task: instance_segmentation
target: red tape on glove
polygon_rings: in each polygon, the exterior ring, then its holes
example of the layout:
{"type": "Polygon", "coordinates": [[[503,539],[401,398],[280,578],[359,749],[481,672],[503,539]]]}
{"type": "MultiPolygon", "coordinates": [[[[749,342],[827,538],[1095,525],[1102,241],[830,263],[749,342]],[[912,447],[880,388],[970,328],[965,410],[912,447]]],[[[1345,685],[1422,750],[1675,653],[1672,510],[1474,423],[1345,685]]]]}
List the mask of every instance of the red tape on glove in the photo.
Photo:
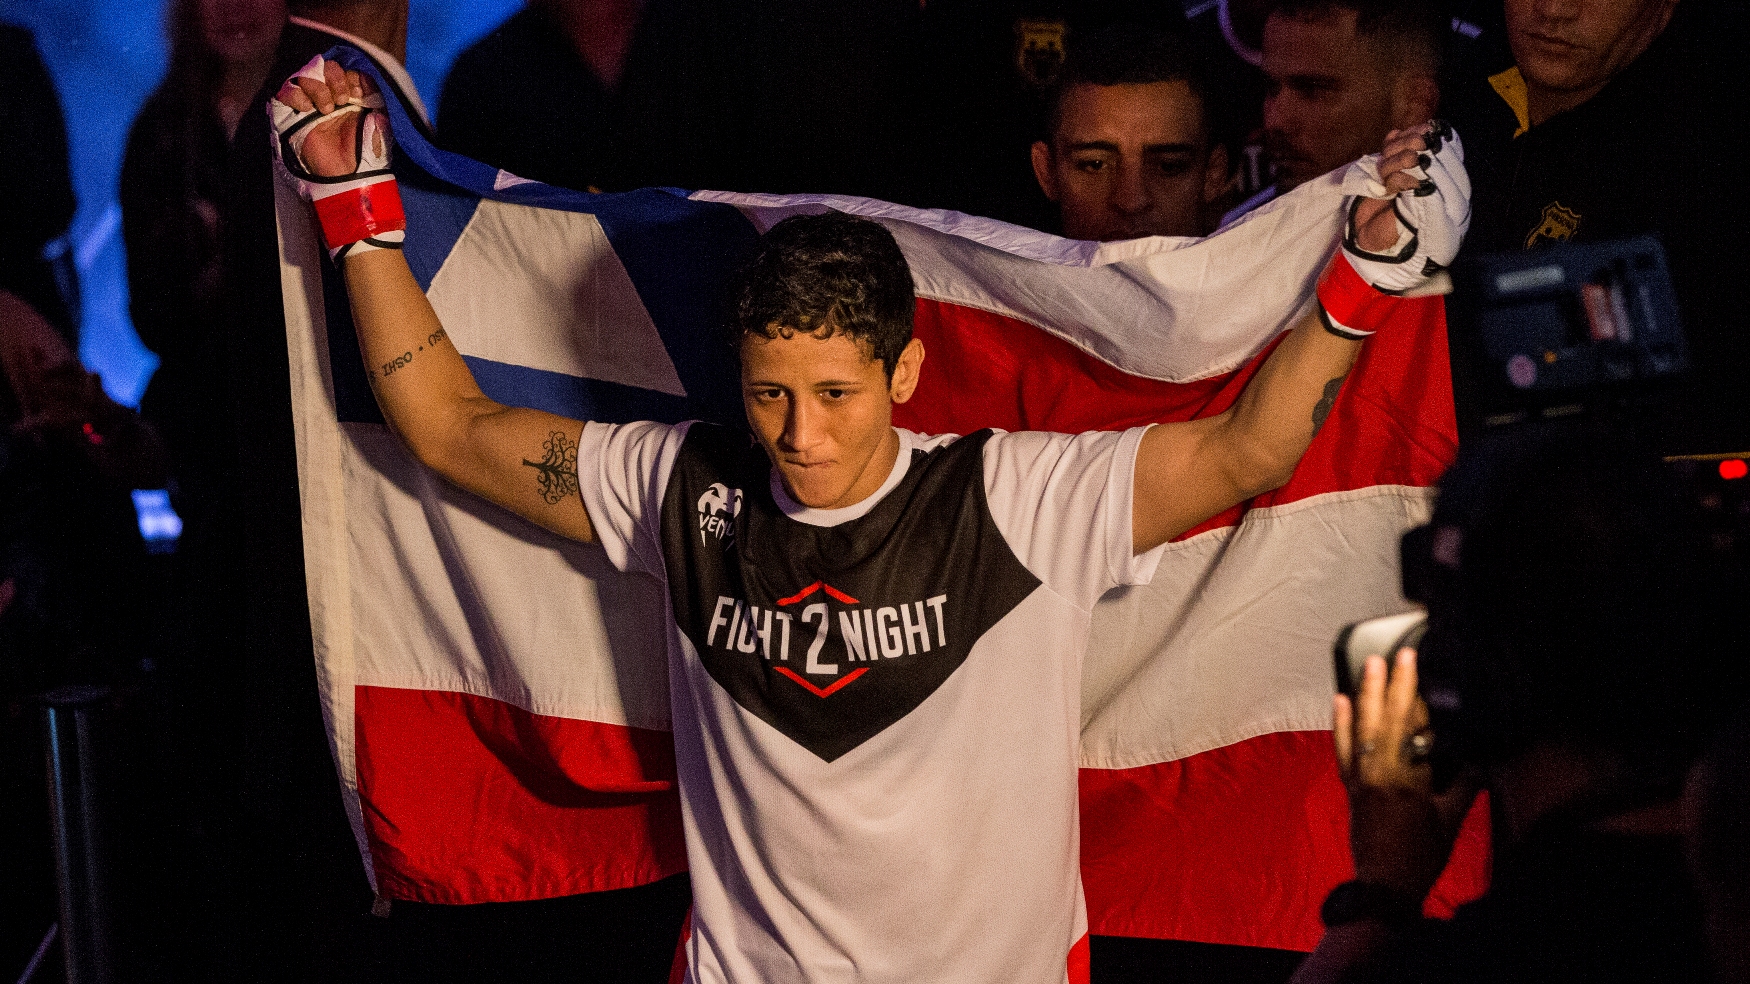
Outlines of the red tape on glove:
{"type": "Polygon", "coordinates": [[[388,232],[406,229],[406,220],[396,181],[388,179],[315,200],[314,204],[326,245],[332,250],[388,232]]]}
{"type": "Polygon", "coordinates": [[[1347,338],[1362,339],[1372,334],[1387,323],[1409,300],[1382,292],[1368,283],[1356,271],[1342,251],[1338,251],[1327,266],[1317,286],[1317,297],[1325,327],[1333,333],[1347,338]]]}

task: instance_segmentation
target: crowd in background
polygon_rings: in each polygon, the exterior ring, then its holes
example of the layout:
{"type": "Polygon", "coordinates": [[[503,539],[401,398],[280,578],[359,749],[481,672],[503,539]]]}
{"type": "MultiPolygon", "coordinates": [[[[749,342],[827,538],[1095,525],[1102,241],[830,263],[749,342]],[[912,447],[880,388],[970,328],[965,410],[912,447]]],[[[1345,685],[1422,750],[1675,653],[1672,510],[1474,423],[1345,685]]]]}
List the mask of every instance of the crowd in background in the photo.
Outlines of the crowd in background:
{"type": "MultiPolygon", "coordinates": [[[[173,0],[170,71],[130,133],[121,190],[133,324],[161,362],[137,414],[112,402],[80,366],[65,269],[52,248],[74,211],[58,102],[25,33],[0,28],[0,155],[19,207],[0,246],[0,681],[9,702],[65,682],[115,682],[146,696],[137,752],[155,780],[132,801],[154,834],[130,846],[127,874],[163,904],[132,919],[123,938],[138,980],[442,979],[489,950],[494,970],[459,979],[664,980],[687,901],[685,878],[609,895],[477,907],[403,906],[376,920],[341,806],[315,691],[264,99],[302,63],[338,42],[363,47],[416,113],[431,104],[436,143],[527,178],[603,193],[650,186],[859,195],[992,217],[1085,240],[1207,235],[1380,145],[1388,131],[1442,116],[1463,138],[1476,197],[1467,251],[1498,252],[1656,232],[1664,240],[1697,370],[1681,392],[1674,452],[1750,452],[1743,385],[1750,358],[1737,286],[1747,219],[1736,176],[1743,150],[1745,17],[1725,0],[1168,0],[721,3],[702,0],[535,0],[462,55],[439,93],[416,93],[404,70],[407,0],[173,0]],[[153,567],[134,528],[128,490],[168,485],[185,530],[173,564],[153,567]],[[143,600],[167,600],[155,620],[143,600]]],[[[1688,791],[1708,835],[1690,849],[1704,875],[1693,890],[1677,854],[1651,859],[1646,884],[1705,910],[1727,980],[1749,980],[1743,732],[1724,745],[1688,791]]],[[[1284,980],[1299,960],[1143,940],[1095,942],[1095,979],[1284,980]]],[[[1681,755],[1630,794],[1669,796],[1705,743],[1690,728],[1681,755]]],[[[1352,968],[1323,951],[1302,973],[1349,980],[1352,968]]],[[[17,795],[8,818],[21,839],[42,836],[17,795]]],[[[7,762],[8,789],[27,788],[28,766],[7,762]]],[[[1474,366],[1455,362],[1460,413],[1474,366]]]]}

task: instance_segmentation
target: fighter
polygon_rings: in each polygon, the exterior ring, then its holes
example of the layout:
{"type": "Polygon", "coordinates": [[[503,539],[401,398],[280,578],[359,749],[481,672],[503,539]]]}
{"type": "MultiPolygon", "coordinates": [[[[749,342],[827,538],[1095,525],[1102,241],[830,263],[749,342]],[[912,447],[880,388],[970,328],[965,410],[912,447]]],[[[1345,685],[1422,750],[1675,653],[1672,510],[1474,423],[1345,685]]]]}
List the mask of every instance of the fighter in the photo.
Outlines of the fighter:
{"type": "Polygon", "coordinates": [[[926,357],[912,331],[913,281],[896,241],[880,224],[835,213],[789,219],[773,228],[735,287],[733,333],[751,442],[746,434],[704,424],[599,424],[498,404],[482,394],[396,247],[404,236],[380,97],[357,75],[318,58],[284,86],[272,107],[286,169],[310,199],[345,279],[365,363],[385,418],[419,461],[453,483],[564,536],[599,544],[616,567],[663,581],[674,739],[695,905],[687,957],[694,982],[855,981],[1060,982],[1087,978],[1087,924],[1079,876],[1077,786],[1081,664],[1094,604],[1109,588],[1148,582],[1166,543],[1208,517],[1288,480],[1371,331],[1387,327],[1402,292],[1454,257],[1469,214],[1457,140],[1430,125],[1393,133],[1380,156],[1365,162],[1347,245],[1330,263],[1319,288],[1320,307],[1290,331],[1228,412],[1192,422],[1086,434],[1008,433],[926,436],[893,427],[892,407],[913,397],[926,357]]]}

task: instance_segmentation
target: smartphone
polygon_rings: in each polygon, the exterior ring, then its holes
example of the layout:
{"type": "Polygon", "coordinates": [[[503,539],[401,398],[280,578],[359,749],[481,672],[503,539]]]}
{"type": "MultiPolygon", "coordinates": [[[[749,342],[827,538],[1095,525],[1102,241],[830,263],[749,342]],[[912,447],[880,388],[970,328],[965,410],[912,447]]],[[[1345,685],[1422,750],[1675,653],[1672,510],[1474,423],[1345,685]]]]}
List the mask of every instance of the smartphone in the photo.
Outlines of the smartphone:
{"type": "Polygon", "coordinates": [[[1367,657],[1380,654],[1389,660],[1403,647],[1417,648],[1426,630],[1427,611],[1419,608],[1408,612],[1379,617],[1350,624],[1340,631],[1334,645],[1334,665],[1337,690],[1353,699],[1357,696],[1367,657]]]}

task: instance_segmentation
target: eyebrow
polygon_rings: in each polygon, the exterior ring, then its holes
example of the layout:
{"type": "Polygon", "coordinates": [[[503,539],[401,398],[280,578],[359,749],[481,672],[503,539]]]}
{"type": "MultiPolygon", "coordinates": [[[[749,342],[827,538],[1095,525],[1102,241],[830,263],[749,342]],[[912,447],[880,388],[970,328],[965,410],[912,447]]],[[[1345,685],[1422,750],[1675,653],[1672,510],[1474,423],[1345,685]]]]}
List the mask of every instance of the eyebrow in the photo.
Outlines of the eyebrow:
{"type": "MultiPolygon", "coordinates": [[[[1177,153],[1194,154],[1198,149],[1196,144],[1181,142],[1147,144],[1143,148],[1144,153],[1177,153]]],[[[1085,141],[1070,144],[1065,148],[1068,153],[1087,151],[1099,151],[1118,153],[1120,149],[1117,144],[1107,141],[1085,141]]]]}
{"type": "MultiPolygon", "coordinates": [[[[827,380],[814,382],[808,386],[813,389],[828,388],[847,388],[861,384],[861,380],[827,380]]],[[[769,388],[790,389],[788,385],[775,381],[749,380],[744,384],[744,388],[769,388]]]]}
{"type": "Polygon", "coordinates": [[[1340,80],[1339,76],[1313,73],[1293,73],[1282,76],[1278,84],[1303,86],[1312,85],[1336,85],[1340,80]]]}

